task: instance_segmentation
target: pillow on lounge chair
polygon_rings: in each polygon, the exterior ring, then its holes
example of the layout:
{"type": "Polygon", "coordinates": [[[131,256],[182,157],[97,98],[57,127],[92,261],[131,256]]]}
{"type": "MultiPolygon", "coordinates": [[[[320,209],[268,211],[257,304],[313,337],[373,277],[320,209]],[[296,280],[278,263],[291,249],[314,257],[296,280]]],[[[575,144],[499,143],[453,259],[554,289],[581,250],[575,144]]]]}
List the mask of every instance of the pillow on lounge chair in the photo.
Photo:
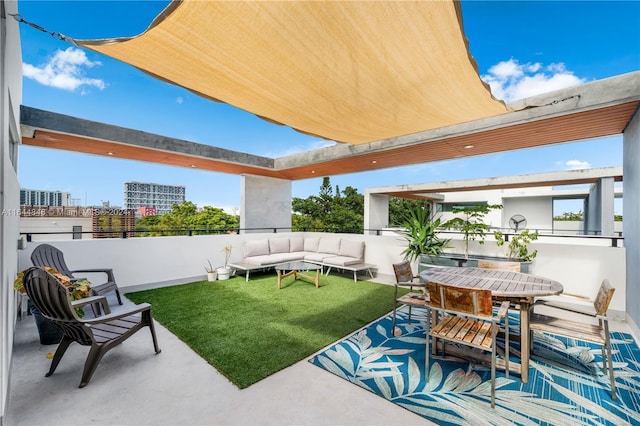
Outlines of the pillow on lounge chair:
{"type": "Polygon", "coordinates": [[[249,240],[245,241],[244,246],[244,256],[247,257],[266,255],[269,255],[269,241],[266,239],[262,239],[258,240],[249,240]]]}
{"type": "Polygon", "coordinates": [[[305,251],[304,246],[304,239],[302,238],[290,238],[289,249],[290,253],[296,252],[300,252],[305,251]]]}
{"type": "Polygon", "coordinates": [[[276,238],[269,240],[269,251],[271,254],[282,253],[289,253],[290,249],[289,248],[289,238],[276,238]]]}
{"type": "Polygon", "coordinates": [[[327,238],[321,237],[318,247],[318,252],[320,253],[339,254],[340,246],[340,239],[332,238],[327,238]]]}
{"type": "Polygon", "coordinates": [[[352,257],[358,259],[364,259],[364,241],[357,241],[342,239],[340,244],[339,253],[337,253],[341,256],[352,257]]]}
{"type": "Polygon", "coordinates": [[[313,252],[317,252],[320,239],[321,238],[305,238],[304,241],[304,251],[313,252]]]}

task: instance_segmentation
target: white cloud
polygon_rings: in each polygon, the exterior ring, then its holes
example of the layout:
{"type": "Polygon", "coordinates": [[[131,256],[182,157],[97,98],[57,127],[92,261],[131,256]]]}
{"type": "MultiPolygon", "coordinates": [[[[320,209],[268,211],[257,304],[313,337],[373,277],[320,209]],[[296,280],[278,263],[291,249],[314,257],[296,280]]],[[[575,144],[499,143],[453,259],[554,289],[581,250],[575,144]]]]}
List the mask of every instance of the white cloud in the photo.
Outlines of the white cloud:
{"type": "Polygon", "coordinates": [[[561,162],[558,164],[567,168],[565,169],[571,170],[582,169],[586,169],[591,168],[591,164],[587,161],[575,160],[569,160],[565,162],[561,162]]]}
{"type": "Polygon", "coordinates": [[[45,64],[39,66],[23,63],[23,75],[34,80],[43,85],[70,91],[75,91],[79,90],[82,94],[86,94],[85,87],[94,87],[101,90],[106,87],[105,80],[85,77],[85,69],[101,65],[100,61],[90,61],[87,57],[85,51],[70,47],[65,50],[57,50],[52,58],[45,64]]]}
{"type": "Polygon", "coordinates": [[[508,103],[520,99],[569,87],[585,83],[586,79],[579,78],[569,71],[563,63],[555,63],[545,66],[540,63],[533,63],[521,64],[513,58],[509,60],[501,62],[489,68],[488,74],[481,76],[484,81],[490,85],[493,96],[508,103]]]}

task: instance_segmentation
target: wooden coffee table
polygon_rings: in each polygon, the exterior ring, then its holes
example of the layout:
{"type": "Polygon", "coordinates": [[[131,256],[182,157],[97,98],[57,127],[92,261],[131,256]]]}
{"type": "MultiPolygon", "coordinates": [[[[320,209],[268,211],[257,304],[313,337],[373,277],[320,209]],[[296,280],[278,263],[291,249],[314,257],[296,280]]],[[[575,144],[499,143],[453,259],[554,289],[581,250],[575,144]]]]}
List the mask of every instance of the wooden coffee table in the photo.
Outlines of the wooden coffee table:
{"type": "Polygon", "coordinates": [[[319,288],[319,279],[322,267],[321,265],[302,261],[296,261],[292,262],[289,262],[277,264],[275,268],[277,272],[278,280],[278,289],[280,289],[282,279],[289,276],[294,275],[294,280],[302,279],[315,284],[316,288],[319,288]],[[313,271],[316,270],[315,277],[301,273],[300,271],[313,271]]]}

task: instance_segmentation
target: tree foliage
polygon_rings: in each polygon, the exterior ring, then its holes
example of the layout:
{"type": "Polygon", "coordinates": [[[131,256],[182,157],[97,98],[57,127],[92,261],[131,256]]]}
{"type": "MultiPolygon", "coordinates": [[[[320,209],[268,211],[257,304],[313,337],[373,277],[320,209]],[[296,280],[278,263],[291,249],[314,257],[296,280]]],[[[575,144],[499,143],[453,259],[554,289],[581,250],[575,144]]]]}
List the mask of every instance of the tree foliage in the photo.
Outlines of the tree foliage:
{"type": "Polygon", "coordinates": [[[429,202],[397,197],[390,197],[388,202],[389,208],[389,216],[388,223],[390,227],[405,226],[407,212],[409,212],[420,208],[429,202]]]}
{"type": "Polygon", "coordinates": [[[356,188],[348,186],[342,191],[337,185],[334,193],[329,177],[324,177],[317,196],[312,195],[305,199],[296,197],[292,198],[292,231],[313,231],[342,232],[359,233],[363,232],[364,214],[364,196],[358,193],[356,188]]]}
{"type": "Polygon", "coordinates": [[[452,213],[463,215],[454,218],[446,222],[443,226],[446,228],[459,230],[463,235],[465,246],[465,257],[468,257],[469,241],[478,239],[478,244],[484,244],[485,233],[489,230],[489,225],[484,223],[484,216],[493,209],[500,209],[504,207],[499,204],[491,205],[483,204],[474,206],[456,207],[452,209],[452,213]]]}
{"type": "Polygon", "coordinates": [[[239,228],[239,216],[227,214],[223,209],[209,206],[205,206],[199,212],[196,205],[190,201],[186,201],[181,204],[173,204],[171,212],[159,216],[155,215],[148,215],[141,218],[136,221],[136,230],[145,232],[137,234],[143,236],[160,235],[183,234],[187,230],[192,230],[194,235],[227,232],[239,228]]]}
{"type": "Polygon", "coordinates": [[[582,221],[584,220],[584,216],[582,211],[577,212],[579,213],[566,212],[561,215],[558,215],[554,216],[553,220],[556,221],[582,221]]]}

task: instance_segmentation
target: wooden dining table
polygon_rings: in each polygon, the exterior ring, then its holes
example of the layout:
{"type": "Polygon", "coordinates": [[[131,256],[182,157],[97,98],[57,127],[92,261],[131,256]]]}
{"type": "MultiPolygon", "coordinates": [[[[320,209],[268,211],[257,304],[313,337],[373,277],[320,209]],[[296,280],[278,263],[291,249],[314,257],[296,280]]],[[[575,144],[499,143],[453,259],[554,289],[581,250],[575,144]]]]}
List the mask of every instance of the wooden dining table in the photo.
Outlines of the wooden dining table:
{"type": "Polygon", "coordinates": [[[554,280],[526,273],[492,269],[486,269],[474,267],[439,267],[426,270],[418,274],[424,281],[467,288],[488,289],[492,291],[492,297],[502,300],[509,300],[512,305],[519,306],[520,316],[520,334],[519,338],[521,349],[520,364],[512,362],[514,371],[520,374],[523,383],[528,383],[530,344],[529,316],[531,305],[536,297],[555,295],[562,293],[563,285],[554,280]]]}

